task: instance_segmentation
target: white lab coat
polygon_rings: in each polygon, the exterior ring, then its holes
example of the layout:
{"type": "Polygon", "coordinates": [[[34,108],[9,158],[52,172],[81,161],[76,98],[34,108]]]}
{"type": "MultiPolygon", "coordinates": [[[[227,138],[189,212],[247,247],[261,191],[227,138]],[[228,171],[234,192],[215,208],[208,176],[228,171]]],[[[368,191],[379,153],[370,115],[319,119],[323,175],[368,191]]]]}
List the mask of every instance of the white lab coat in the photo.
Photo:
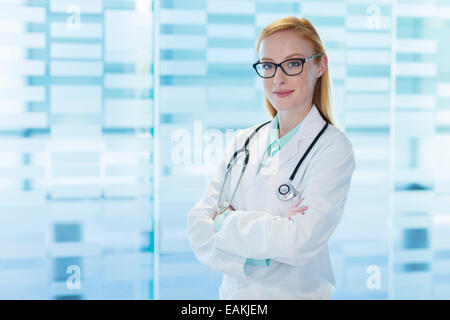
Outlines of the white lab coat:
{"type": "MultiPolygon", "coordinates": [[[[204,264],[224,274],[219,290],[219,299],[329,299],[336,283],[329,255],[328,240],[342,217],[355,164],[352,145],[344,133],[330,124],[318,140],[297,172],[294,183],[304,200],[301,204],[309,207],[304,215],[296,214],[291,221],[283,217],[296,198],[289,201],[280,201],[276,195],[276,188],[286,182],[308,147],[325,123],[314,104],[297,132],[256,176],[256,171],[266,147],[271,123],[262,127],[249,143],[250,160],[231,205],[236,210],[225,219],[219,231],[215,231],[213,221],[217,201],[224,177],[226,166],[234,152],[243,146],[245,140],[258,125],[239,131],[232,142],[228,145],[221,163],[217,167],[203,196],[190,211],[188,217],[188,238],[196,257],[204,264]],[[259,259],[272,259],[269,266],[245,266],[246,258],[259,259]]],[[[240,174],[241,166],[237,164],[232,170],[231,177],[225,187],[223,199],[229,200],[240,174]]]]}

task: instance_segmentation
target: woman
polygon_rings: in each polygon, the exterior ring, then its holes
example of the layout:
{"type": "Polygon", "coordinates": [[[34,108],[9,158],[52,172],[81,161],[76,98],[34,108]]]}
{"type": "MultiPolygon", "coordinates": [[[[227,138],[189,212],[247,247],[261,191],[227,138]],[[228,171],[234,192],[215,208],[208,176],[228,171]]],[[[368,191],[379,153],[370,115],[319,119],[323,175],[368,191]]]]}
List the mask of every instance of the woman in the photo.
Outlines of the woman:
{"type": "Polygon", "coordinates": [[[288,17],[273,22],[262,31],[257,42],[258,62],[254,64],[255,70],[262,79],[266,106],[273,119],[265,125],[257,125],[239,132],[226,150],[223,159],[211,180],[204,195],[189,213],[188,222],[188,233],[191,246],[199,261],[224,274],[219,291],[219,299],[329,299],[335,285],[335,280],[329,255],[328,242],[343,213],[355,164],[352,146],[345,134],[334,126],[330,101],[330,81],[327,56],[323,45],[315,29],[307,19],[288,17]],[[247,143],[250,156],[246,170],[240,179],[243,158],[236,162],[222,190],[227,165],[235,152],[247,143]],[[233,198],[234,189],[239,181],[238,188],[233,198]],[[298,192],[286,194],[289,189],[298,192]],[[294,178],[290,178],[297,167],[294,178]]]}

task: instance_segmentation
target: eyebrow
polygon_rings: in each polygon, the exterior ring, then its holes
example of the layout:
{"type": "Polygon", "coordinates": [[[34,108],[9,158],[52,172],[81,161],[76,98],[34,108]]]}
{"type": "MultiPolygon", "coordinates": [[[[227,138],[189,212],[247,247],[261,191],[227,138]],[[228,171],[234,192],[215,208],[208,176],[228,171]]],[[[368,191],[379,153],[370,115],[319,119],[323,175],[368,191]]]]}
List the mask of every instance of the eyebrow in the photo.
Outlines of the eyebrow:
{"type": "MultiPolygon", "coordinates": [[[[303,57],[305,56],[299,53],[295,53],[293,54],[292,54],[288,56],[285,57],[285,59],[287,59],[291,57],[299,55],[299,56],[303,57]]],[[[268,60],[273,61],[273,59],[268,58],[264,57],[259,60],[268,60]]]]}

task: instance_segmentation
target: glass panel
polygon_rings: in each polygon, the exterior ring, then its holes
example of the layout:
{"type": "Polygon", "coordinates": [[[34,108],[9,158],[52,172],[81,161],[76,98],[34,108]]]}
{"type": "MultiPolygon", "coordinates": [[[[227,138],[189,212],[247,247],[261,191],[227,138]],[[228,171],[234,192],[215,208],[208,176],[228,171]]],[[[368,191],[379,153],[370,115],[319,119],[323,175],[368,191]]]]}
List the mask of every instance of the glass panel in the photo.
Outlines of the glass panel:
{"type": "Polygon", "coordinates": [[[150,1],[29,0],[25,1],[0,1],[0,207],[0,299],[153,299],[153,126],[152,35],[153,13],[150,1]]]}

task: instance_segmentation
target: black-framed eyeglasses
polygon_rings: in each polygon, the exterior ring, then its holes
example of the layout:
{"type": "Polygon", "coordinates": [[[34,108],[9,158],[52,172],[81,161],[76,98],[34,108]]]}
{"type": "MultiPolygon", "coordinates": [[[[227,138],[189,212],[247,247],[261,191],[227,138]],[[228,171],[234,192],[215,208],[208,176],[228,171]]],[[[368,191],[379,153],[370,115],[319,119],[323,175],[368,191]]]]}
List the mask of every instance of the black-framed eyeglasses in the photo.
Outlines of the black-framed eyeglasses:
{"type": "Polygon", "coordinates": [[[277,68],[280,67],[285,74],[289,76],[294,76],[299,74],[303,71],[304,63],[307,61],[315,58],[322,55],[322,53],[317,53],[312,56],[308,58],[296,58],[288,59],[278,64],[271,62],[260,62],[259,60],[253,64],[253,67],[259,76],[263,78],[271,78],[275,76],[277,68]]]}

